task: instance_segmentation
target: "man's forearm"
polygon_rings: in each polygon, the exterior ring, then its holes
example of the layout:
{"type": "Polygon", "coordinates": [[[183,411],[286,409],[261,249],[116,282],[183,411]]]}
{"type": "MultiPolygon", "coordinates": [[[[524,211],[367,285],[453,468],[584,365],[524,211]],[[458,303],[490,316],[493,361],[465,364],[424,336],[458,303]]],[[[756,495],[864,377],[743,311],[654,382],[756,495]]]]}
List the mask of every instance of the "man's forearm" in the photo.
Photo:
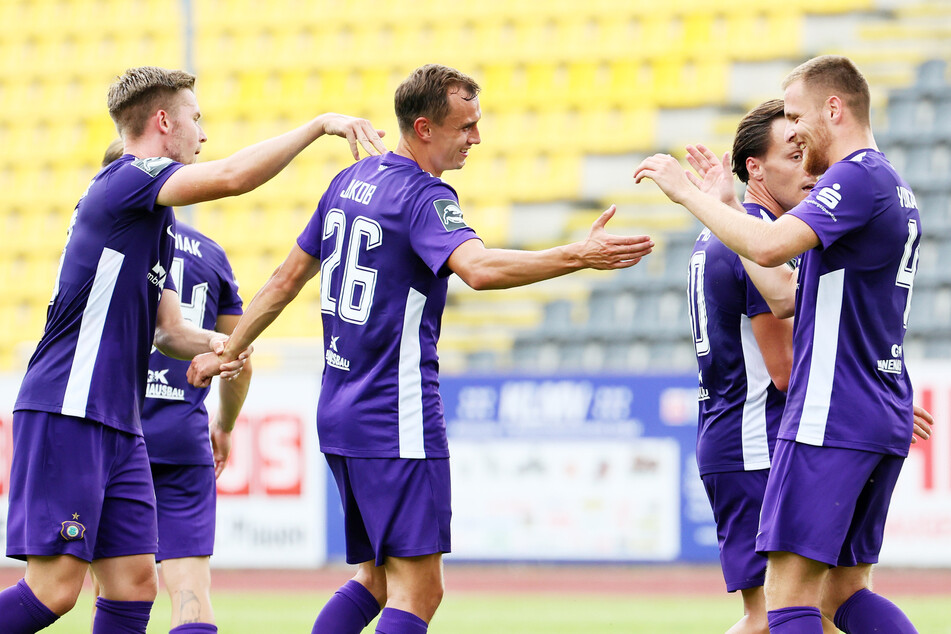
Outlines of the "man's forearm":
{"type": "Polygon", "coordinates": [[[189,322],[182,320],[175,326],[169,329],[160,327],[155,330],[154,344],[163,354],[172,358],[183,360],[191,360],[194,356],[210,351],[212,338],[219,334],[212,331],[200,329],[189,322]]]}

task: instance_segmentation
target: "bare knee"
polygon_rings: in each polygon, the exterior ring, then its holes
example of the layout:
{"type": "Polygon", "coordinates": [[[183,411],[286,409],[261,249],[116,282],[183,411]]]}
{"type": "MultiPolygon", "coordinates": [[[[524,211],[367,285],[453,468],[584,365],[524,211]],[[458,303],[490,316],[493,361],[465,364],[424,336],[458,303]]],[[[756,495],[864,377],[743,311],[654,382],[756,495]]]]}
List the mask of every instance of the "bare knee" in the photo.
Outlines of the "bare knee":
{"type": "Polygon", "coordinates": [[[82,588],[81,582],[78,587],[71,584],[53,585],[47,584],[43,584],[38,588],[31,587],[31,589],[38,600],[56,615],[61,616],[70,611],[75,606],[82,588]]]}
{"type": "Polygon", "coordinates": [[[71,610],[79,597],[88,567],[88,563],[68,555],[53,557],[29,557],[24,580],[36,598],[51,611],[60,616],[71,610]]]}
{"type": "Polygon", "coordinates": [[[384,568],[374,566],[372,562],[365,562],[359,566],[353,580],[359,583],[367,589],[374,597],[382,609],[386,605],[387,599],[387,583],[386,574],[384,568]]]}

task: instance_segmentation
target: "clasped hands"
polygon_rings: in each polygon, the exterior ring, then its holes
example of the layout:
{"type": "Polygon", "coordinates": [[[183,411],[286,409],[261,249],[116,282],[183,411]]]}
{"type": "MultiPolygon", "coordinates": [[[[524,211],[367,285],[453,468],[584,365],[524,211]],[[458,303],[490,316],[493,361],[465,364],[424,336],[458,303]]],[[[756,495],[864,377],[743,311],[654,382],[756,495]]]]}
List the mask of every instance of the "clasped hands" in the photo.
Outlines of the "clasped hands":
{"type": "Polygon", "coordinates": [[[224,380],[232,380],[239,376],[247,360],[253,351],[253,345],[244,350],[234,359],[229,360],[224,356],[225,348],[229,338],[225,336],[213,338],[210,342],[211,351],[197,355],[192,359],[186,374],[188,382],[195,387],[209,387],[213,376],[219,376],[224,380]]]}

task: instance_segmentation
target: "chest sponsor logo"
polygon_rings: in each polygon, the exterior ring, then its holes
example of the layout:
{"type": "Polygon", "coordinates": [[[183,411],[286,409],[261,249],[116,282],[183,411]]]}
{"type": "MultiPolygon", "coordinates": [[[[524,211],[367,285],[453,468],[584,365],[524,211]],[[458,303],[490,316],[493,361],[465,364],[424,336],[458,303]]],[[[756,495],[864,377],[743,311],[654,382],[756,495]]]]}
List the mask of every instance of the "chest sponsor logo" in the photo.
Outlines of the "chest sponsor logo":
{"type": "Polygon", "coordinates": [[[150,157],[152,158],[137,159],[132,162],[132,165],[143,171],[151,177],[154,178],[158,175],[169,165],[173,163],[172,159],[165,157],[150,157]]]}
{"type": "Polygon", "coordinates": [[[831,187],[822,187],[816,194],[814,199],[807,199],[807,201],[817,206],[833,219],[837,223],[837,219],[833,212],[842,199],[842,195],[839,192],[842,186],[838,183],[834,183],[831,187]]]}
{"type": "Polygon", "coordinates": [[[162,266],[160,262],[156,262],[147,275],[147,277],[150,283],[156,286],[161,290],[164,289],[167,273],[166,269],[162,266]]]}
{"type": "Polygon", "coordinates": [[[170,385],[167,378],[168,368],[161,370],[149,370],[148,381],[146,392],[146,398],[176,401],[185,401],[184,389],[175,387],[170,385]]]}
{"type": "Polygon", "coordinates": [[[331,336],[330,340],[329,349],[326,350],[325,357],[326,364],[331,367],[345,371],[350,371],[350,360],[343,357],[339,354],[338,345],[339,336],[331,336]]]}
{"type": "Polygon", "coordinates": [[[893,358],[880,360],[877,361],[877,368],[880,372],[898,375],[902,373],[903,367],[903,363],[902,359],[903,349],[901,345],[896,344],[892,346],[891,351],[893,358]]]}
{"type": "Polygon", "coordinates": [[[435,208],[444,227],[448,231],[453,231],[467,226],[464,221],[462,211],[457,202],[453,200],[445,199],[440,199],[433,202],[435,208]]]}

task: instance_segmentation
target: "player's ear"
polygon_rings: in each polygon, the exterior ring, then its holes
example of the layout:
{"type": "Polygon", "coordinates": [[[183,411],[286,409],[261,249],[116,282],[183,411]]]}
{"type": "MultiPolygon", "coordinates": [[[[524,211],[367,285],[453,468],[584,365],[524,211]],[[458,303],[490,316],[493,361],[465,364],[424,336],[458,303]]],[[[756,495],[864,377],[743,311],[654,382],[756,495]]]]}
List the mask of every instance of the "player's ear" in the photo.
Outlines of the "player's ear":
{"type": "Polygon", "coordinates": [[[171,126],[170,118],[168,112],[160,108],[152,117],[152,121],[157,125],[159,130],[164,133],[169,133],[171,126]]]}
{"type": "Polygon", "coordinates": [[[747,157],[745,165],[750,179],[760,180],[762,177],[762,165],[758,158],[752,157],[747,157]]]}
{"type": "Polygon", "coordinates": [[[413,126],[414,130],[419,138],[423,140],[428,140],[432,135],[432,131],[430,121],[425,117],[420,117],[415,120],[413,126]]]}
{"type": "Polygon", "coordinates": [[[841,117],[843,113],[843,103],[840,97],[834,95],[827,98],[825,105],[824,112],[829,119],[834,122],[838,121],[841,117]]]}

